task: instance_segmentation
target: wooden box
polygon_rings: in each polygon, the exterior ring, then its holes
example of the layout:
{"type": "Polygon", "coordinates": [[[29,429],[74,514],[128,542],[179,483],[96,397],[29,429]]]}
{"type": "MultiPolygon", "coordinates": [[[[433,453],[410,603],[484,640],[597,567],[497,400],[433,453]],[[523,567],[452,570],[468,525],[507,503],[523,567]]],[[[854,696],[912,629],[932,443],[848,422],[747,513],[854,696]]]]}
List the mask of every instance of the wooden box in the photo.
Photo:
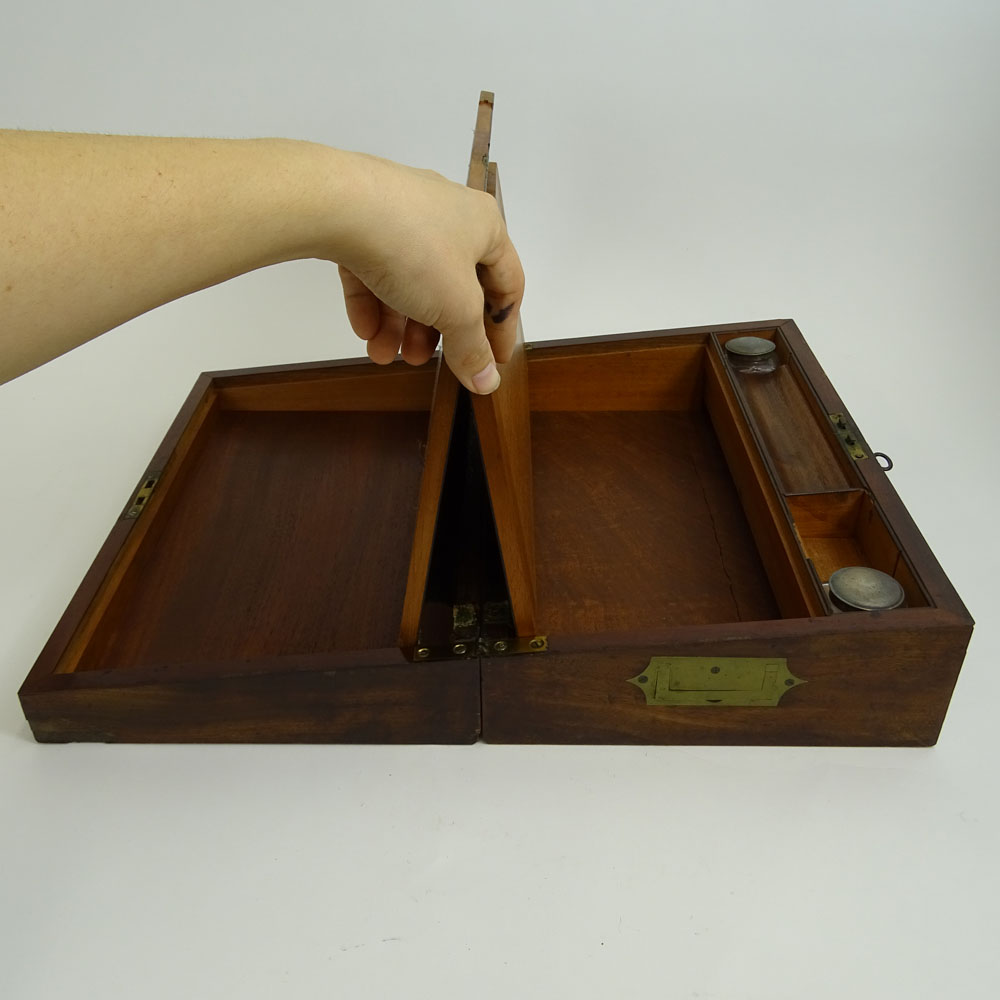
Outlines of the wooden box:
{"type": "MultiPolygon", "coordinates": [[[[420,369],[347,361],[201,375],[19,693],[38,741],[493,742],[848,745],[930,745],[936,741],[974,624],[793,322],[773,321],[526,345],[521,340],[494,396],[469,396],[439,359],[420,369]],[[830,574],[846,565],[875,568],[901,584],[906,606],[884,611],[845,611],[828,593],[830,574]],[[753,371],[725,346],[734,338],[749,335],[774,343],[768,371],[753,371]]],[[[491,100],[483,95],[469,181],[498,193],[488,153],[491,100]]]]}

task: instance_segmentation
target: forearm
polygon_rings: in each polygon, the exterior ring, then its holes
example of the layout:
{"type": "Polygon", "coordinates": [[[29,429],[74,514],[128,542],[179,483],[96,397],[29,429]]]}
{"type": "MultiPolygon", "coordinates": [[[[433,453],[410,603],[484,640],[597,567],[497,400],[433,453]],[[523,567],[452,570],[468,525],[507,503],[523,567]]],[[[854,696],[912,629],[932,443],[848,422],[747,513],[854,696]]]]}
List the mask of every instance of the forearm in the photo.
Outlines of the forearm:
{"type": "Polygon", "coordinates": [[[377,362],[388,363],[400,352],[413,364],[429,359],[440,335],[446,360],[467,388],[489,393],[500,383],[493,359],[504,361],[513,348],[524,275],[494,199],[430,172],[317,144],[279,139],[245,140],[173,139],[0,131],[0,382],[6,381],[156,306],[251,270],[290,259],[318,257],[339,263],[351,323],[377,362]]]}
{"type": "Polygon", "coordinates": [[[158,305],[248,271],[282,261],[329,254],[337,234],[319,229],[334,215],[347,230],[363,175],[354,156],[315,144],[276,139],[250,140],[180,139],[16,132],[0,132],[0,382],[6,381],[158,305]],[[344,202],[343,213],[320,212],[320,191],[324,207],[344,202]]]}

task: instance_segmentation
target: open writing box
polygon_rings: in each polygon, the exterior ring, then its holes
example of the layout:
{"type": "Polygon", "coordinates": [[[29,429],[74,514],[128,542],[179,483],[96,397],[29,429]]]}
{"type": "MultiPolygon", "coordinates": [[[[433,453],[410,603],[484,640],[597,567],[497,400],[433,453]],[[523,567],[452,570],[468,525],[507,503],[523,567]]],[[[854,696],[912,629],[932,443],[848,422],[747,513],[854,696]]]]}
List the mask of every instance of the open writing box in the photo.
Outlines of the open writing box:
{"type": "MultiPolygon", "coordinates": [[[[520,337],[497,394],[470,396],[440,361],[419,369],[351,361],[216,373],[201,377],[19,693],[36,739],[47,741],[541,742],[928,745],[936,741],[972,629],[971,619],[792,321],[781,321],[526,345],[520,337]],[[887,612],[843,611],[825,587],[835,569],[859,565],[881,570],[903,585],[905,606],[887,612]],[[746,334],[774,342],[774,370],[757,374],[737,368],[724,344],[746,334]]],[[[488,154],[493,95],[481,96],[469,183],[499,195],[488,154]]]]}

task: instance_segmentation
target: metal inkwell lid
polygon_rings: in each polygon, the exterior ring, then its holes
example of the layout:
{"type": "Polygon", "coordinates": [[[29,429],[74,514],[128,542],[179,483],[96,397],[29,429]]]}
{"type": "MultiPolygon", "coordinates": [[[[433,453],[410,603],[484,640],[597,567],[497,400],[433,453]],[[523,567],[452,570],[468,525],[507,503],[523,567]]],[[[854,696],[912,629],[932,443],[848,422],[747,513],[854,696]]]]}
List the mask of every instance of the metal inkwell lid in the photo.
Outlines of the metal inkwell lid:
{"type": "Polygon", "coordinates": [[[900,583],[888,574],[868,567],[858,566],[840,568],[829,577],[829,585],[831,596],[842,605],[853,609],[865,611],[880,611],[891,610],[899,607],[905,602],[905,592],[900,583]]]}
{"type": "Polygon", "coordinates": [[[727,352],[744,357],[762,357],[773,353],[777,347],[774,342],[765,338],[750,336],[743,336],[727,340],[724,345],[727,352]]]}

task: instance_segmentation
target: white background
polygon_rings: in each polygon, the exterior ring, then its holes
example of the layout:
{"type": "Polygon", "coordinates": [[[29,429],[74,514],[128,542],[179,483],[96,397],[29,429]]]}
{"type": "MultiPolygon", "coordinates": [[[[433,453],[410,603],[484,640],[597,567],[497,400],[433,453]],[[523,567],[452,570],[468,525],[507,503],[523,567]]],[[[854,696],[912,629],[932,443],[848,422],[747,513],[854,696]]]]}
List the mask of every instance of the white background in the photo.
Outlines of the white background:
{"type": "Polygon", "coordinates": [[[0,32],[0,123],[12,127],[163,134],[302,137],[380,154],[464,179],[479,89],[497,91],[493,155],[500,162],[510,229],[528,274],[524,324],[530,340],[793,316],[873,446],[893,455],[895,484],[979,624],[940,743],[935,750],[45,746],[34,744],[14,694],[199,371],[357,355],[331,266],[309,261],[259,272],[162,308],[0,390],[0,995],[12,998],[316,997],[833,998],[994,998],[1000,990],[997,761],[997,459],[1000,8],[995,1],[594,3],[262,2],[6,2],[0,32]]]}

